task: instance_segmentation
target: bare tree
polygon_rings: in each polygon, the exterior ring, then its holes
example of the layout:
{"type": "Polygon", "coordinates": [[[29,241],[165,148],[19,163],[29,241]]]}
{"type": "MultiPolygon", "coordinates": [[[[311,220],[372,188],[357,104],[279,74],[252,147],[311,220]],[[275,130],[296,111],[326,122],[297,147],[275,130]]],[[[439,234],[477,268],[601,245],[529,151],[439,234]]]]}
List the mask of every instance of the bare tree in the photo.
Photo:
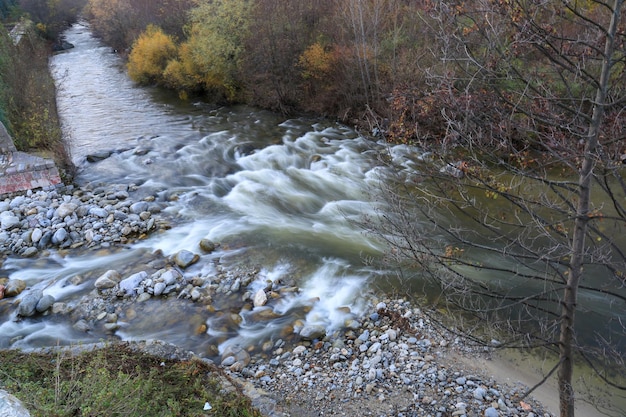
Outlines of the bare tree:
{"type": "Polygon", "coordinates": [[[389,208],[377,220],[376,233],[389,243],[392,260],[421,271],[439,295],[438,302],[450,303],[462,315],[465,333],[479,342],[512,335],[498,344],[505,347],[544,346],[558,353],[558,360],[546,378],[557,373],[561,417],[574,417],[573,377],[576,360],[584,360],[607,384],[626,390],[608,369],[615,366],[624,367],[625,328],[619,314],[626,304],[626,246],[622,235],[626,225],[624,169],[622,163],[626,147],[626,77],[626,18],[622,0],[573,2],[562,0],[501,2],[484,0],[471,3],[439,2],[425,22],[437,31],[440,43],[432,51],[440,56],[442,64],[428,69],[433,88],[428,94],[408,92],[396,102],[404,108],[401,131],[419,144],[439,152],[427,158],[393,150],[392,161],[402,160],[410,169],[398,171],[399,177],[381,193],[389,208]],[[590,299],[601,299],[606,306],[616,306],[607,323],[597,324],[594,332],[580,333],[576,310],[593,317],[590,299]]]}

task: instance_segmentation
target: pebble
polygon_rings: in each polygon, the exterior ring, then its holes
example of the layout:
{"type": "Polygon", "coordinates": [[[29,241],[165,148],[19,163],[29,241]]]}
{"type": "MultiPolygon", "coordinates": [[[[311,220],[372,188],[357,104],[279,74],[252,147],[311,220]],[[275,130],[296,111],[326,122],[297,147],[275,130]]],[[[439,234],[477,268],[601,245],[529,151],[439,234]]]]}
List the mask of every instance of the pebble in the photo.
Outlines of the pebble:
{"type": "MultiPolygon", "coordinates": [[[[301,407],[313,407],[322,415],[360,415],[362,404],[366,403],[372,406],[372,400],[381,405],[375,410],[370,408],[368,415],[385,416],[473,416],[478,417],[529,416],[529,411],[515,405],[514,398],[523,394],[527,388],[522,386],[511,387],[500,385],[491,379],[455,367],[445,359],[446,352],[453,350],[467,356],[484,354],[484,349],[464,345],[461,341],[443,344],[439,342],[446,331],[435,326],[413,309],[409,315],[404,314],[410,308],[407,302],[400,300],[385,300],[372,305],[371,310],[359,318],[362,327],[355,332],[353,328],[338,337],[337,333],[316,335],[317,342],[309,348],[303,345],[294,346],[289,356],[275,352],[267,359],[255,354],[247,366],[237,371],[231,366],[225,368],[230,372],[247,379],[259,390],[278,393],[283,398],[302,399],[301,407]],[[404,323],[395,323],[386,315],[372,318],[372,312],[384,310],[396,311],[411,322],[411,329],[407,330],[404,323]]],[[[531,411],[535,416],[554,417],[539,404],[527,399],[533,407],[531,411]]],[[[454,336],[448,335],[444,340],[454,340],[454,336]]],[[[312,326],[304,324],[303,330],[312,326]]]]}
{"type": "Polygon", "coordinates": [[[51,190],[32,191],[26,194],[0,200],[0,252],[29,257],[35,256],[38,250],[49,248],[65,248],[82,246],[98,248],[106,242],[117,243],[125,243],[129,239],[141,237],[154,229],[157,224],[152,214],[160,213],[162,206],[159,202],[137,201],[129,204],[130,191],[135,190],[133,185],[112,184],[109,186],[96,189],[75,189],[69,186],[51,190]]]}

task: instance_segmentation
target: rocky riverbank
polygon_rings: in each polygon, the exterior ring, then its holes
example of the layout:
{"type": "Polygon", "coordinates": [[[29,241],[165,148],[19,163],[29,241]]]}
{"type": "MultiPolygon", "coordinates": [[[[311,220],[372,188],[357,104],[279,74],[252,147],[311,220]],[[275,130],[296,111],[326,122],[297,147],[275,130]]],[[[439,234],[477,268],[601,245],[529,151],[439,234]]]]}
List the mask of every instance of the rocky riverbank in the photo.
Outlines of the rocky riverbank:
{"type": "MultiPolygon", "coordinates": [[[[58,320],[69,320],[75,329],[115,340],[117,330],[137,316],[139,307],[147,302],[167,303],[170,316],[176,316],[181,303],[197,307],[205,315],[189,319],[195,323],[195,337],[208,337],[209,314],[221,324],[212,330],[225,335],[208,341],[206,351],[194,353],[220,365],[243,386],[265,415],[310,417],[331,415],[369,416],[495,417],[499,416],[542,417],[552,416],[539,404],[523,397],[526,387],[505,385],[467,365],[489,353],[488,349],[469,345],[466,341],[449,333],[430,318],[434,313],[425,311],[405,300],[371,298],[369,312],[363,316],[354,314],[347,306],[336,308],[344,317],[343,328],[330,330],[319,325],[306,323],[306,315],[319,300],[313,300],[290,311],[290,317],[271,337],[254,346],[226,343],[244,319],[269,325],[281,316],[274,308],[282,299],[300,291],[294,282],[264,280],[257,270],[224,270],[218,261],[204,273],[186,273],[189,267],[200,260],[199,253],[211,253],[218,245],[206,240],[198,241],[197,252],[182,251],[167,257],[157,251],[122,270],[112,269],[101,275],[74,277],[68,285],[89,285],[92,290],[73,303],[67,304],[28,288],[18,280],[0,279],[0,288],[4,297],[19,297],[19,302],[3,300],[2,309],[15,309],[16,319],[37,315],[56,315],[58,320]],[[223,299],[229,299],[228,308],[223,307],[223,299]]],[[[135,202],[132,197],[133,186],[110,186],[91,190],[73,189],[31,192],[0,201],[0,252],[26,257],[44,257],[48,251],[112,248],[146,235],[167,224],[160,215],[167,204],[151,196],[135,202]]]]}
{"type": "Polygon", "coordinates": [[[489,349],[467,345],[463,339],[454,336],[429,319],[429,315],[404,299],[375,302],[368,317],[363,317],[361,327],[347,331],[339,337],[300,342],[296,347],[284,348],[284,342],[278,340],[271,354],[254,356],[246,367],[233,373],[244,378],[260,392],[274,399],[274,403],[265,401],[264,410],[267,415],[311,417],[336,415],[341,416],[454,417],[495,417],[502,416],[541,417],[554,416],[531,398],[523,398],[528,388],[520,384],[513,386],[504,384],[470,365],[489,355],[489,349]]]}

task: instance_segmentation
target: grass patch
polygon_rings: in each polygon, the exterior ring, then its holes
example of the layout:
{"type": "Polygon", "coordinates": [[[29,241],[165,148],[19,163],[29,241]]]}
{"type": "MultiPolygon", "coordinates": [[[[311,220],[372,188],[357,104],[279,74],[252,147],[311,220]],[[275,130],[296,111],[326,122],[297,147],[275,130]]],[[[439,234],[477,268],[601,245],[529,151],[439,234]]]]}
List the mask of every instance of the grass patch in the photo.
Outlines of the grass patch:
{"type": "Polygon", "coordinates": [[[66,350],[51,354],[32,353],[10,350],[0,352],[0,387],[19,398],[29,410],[32,416],[60,417],[65,416],[216,416],[260,417],[260,412],[253,408],[248,398],[235,388],[225,388],[223,382],[226,377],[219,368],[198,359],[183,361],[167,359],[140,352],[122,343],[74,355],[66,350]],[[203,410],[206,402],[212,406],[211,410],[203,410]]]}

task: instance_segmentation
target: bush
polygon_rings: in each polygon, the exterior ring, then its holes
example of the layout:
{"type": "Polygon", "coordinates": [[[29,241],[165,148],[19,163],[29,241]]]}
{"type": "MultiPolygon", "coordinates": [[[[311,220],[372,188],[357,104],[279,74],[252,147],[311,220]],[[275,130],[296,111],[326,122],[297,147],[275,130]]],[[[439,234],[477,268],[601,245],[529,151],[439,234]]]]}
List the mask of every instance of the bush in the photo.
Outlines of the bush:
{"type": "Polygon", "coordinates": [[[194,60],[190,48],[189,43],[183,43],[179,48],[178,53],[178,57],[169,61],[163,75],[163,82],[166,87],[176,90],[183,94],[202,91],[204,85],[201,70],[194,60]]]}
{"type": "Polygon", "coordinates": [[[7,390],[27,404],[33,417],[42,416],[68,417],[73,416],[203,416],[208,414],[203,410],[206,401],[212,406],[211,416],[242,416],[257,417],[261,414],[252,407],[249,400],[235,390],[227,390],[224,386],[227,379],[218,368],[199,360],[179,361],[154,356],[135,350],[125,343],[76,354],[66,351],[50,354],[37,353],[27,354],[16,351],[0,351],[1,355],[6,366],[0,368],[0,388],[7,390]]]}
{"type": "Polygon", "coordinates": [[[142,84],[164,83],[164,73],[169,62],[177,57],[177,47],[172,37],[166,34],[159,28],[153,25],[149,25],[146,29],[139,37],[133,46],[132,51],[129,57],[128,68],[129,76],[135,81],[142,84]]]}

